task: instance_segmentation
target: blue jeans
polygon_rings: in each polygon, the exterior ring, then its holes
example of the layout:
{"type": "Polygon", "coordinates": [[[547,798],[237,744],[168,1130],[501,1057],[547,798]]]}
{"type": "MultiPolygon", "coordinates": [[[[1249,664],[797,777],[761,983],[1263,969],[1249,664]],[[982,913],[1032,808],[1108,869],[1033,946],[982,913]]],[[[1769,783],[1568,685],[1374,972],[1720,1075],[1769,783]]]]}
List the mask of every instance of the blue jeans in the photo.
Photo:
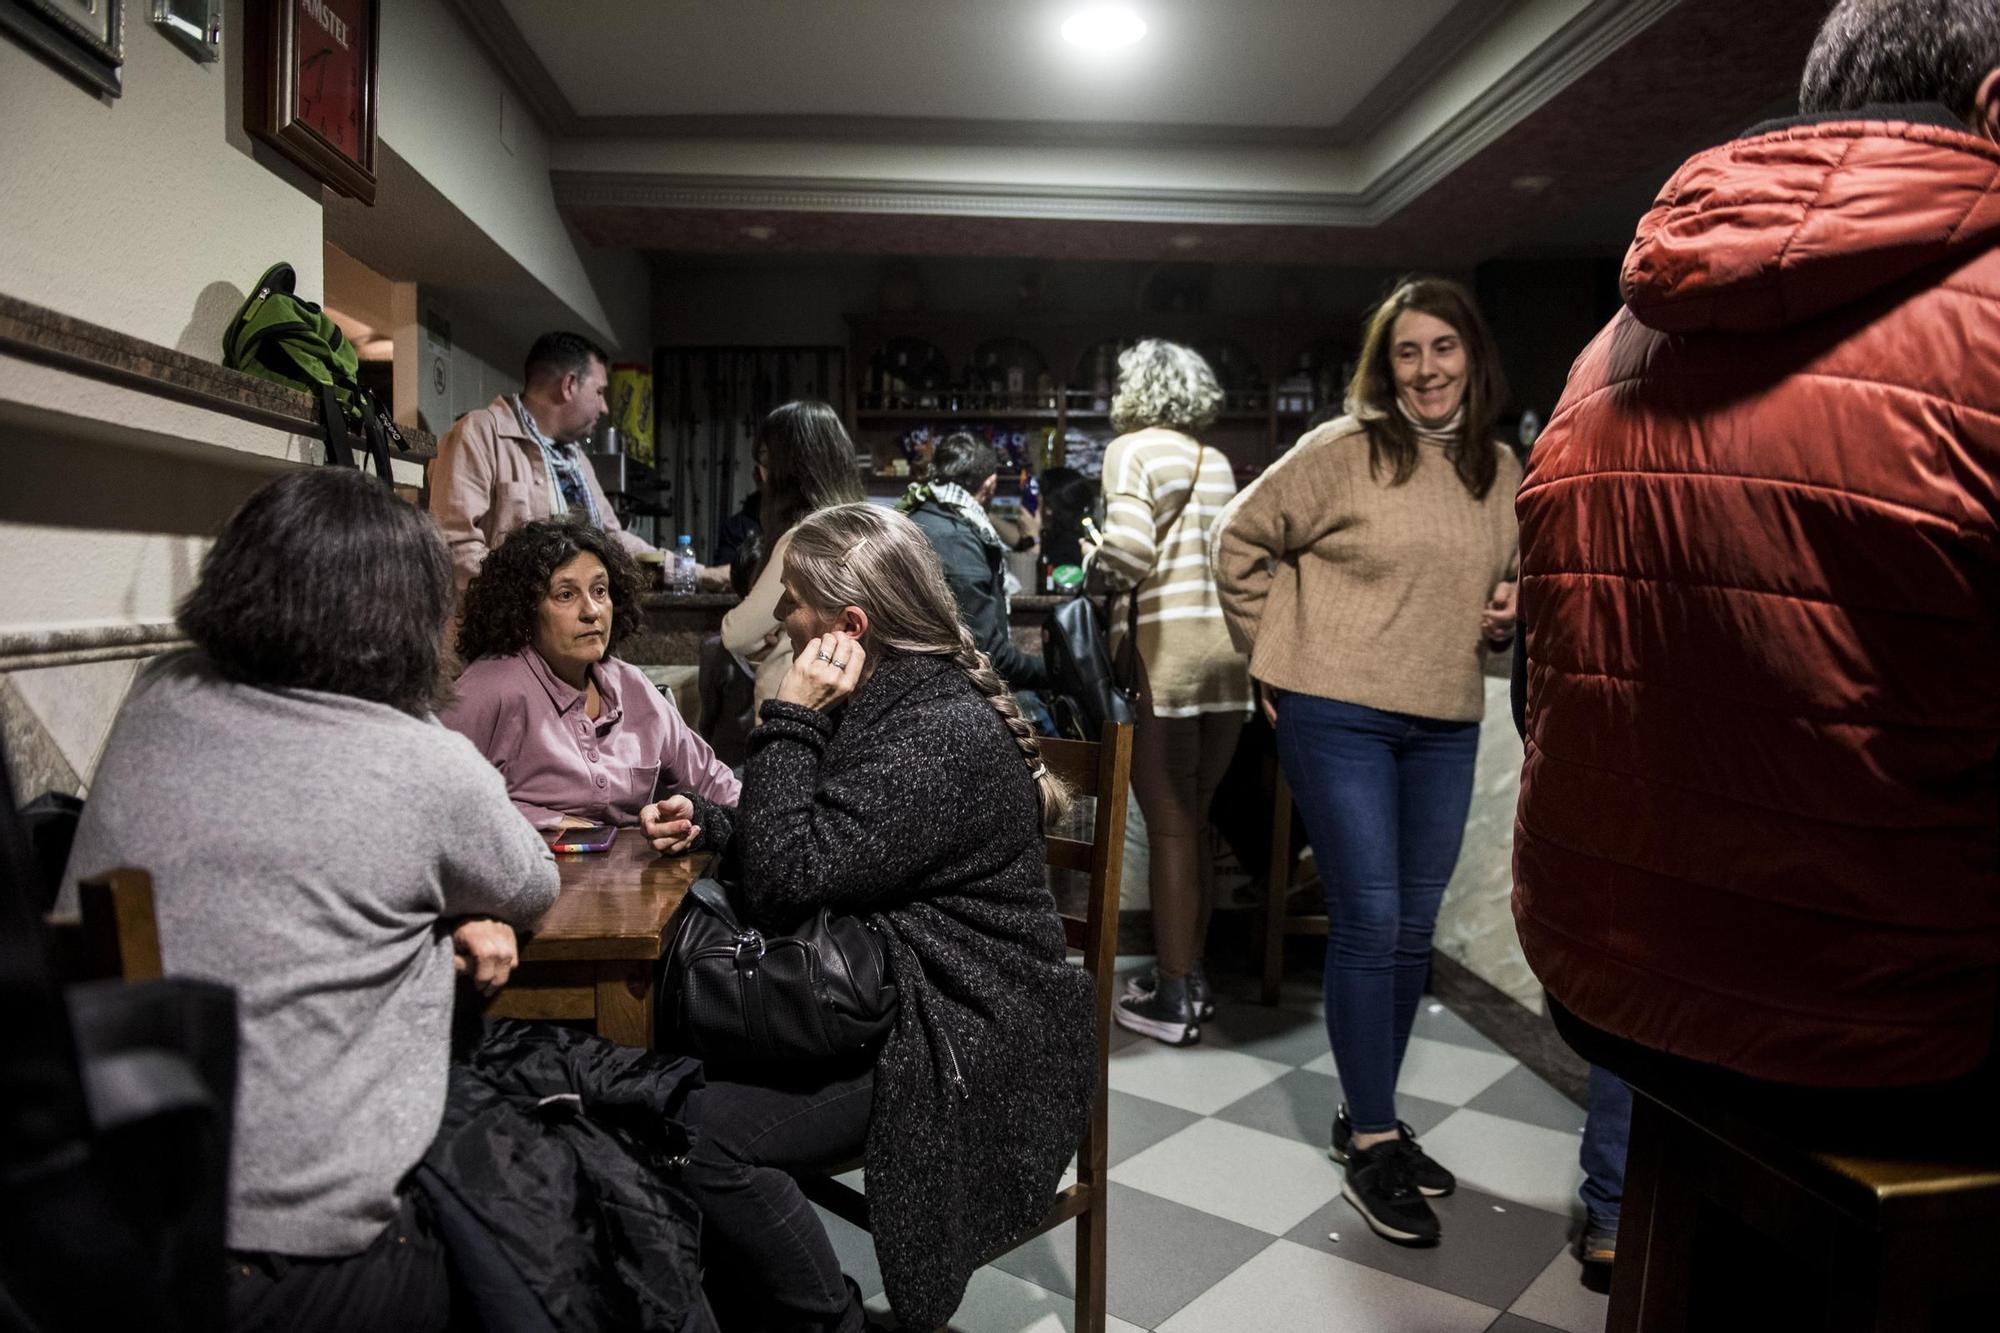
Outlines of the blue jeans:
{"type": "Polygon", "coordinates": [[[1304,822],[1324,888],[1330,925],[1324,981],[1329,1038],[1353,1127],[1360,1134],[1396,1129],[1395,1085],[1428,970],[1433,927],[1441,898],[1457,861],[1472,792],[1479,723],[1431,720],[1288,691],[1278,696],[1276,737],[1279,757],[1304,822]]]}
{"type": "Polygon", "coordinates": [[[1615,1235],[1618,1229],[1631,1121],[1633,1093],[1626,1083],[1608,1070],[1594,1064],[1590,1066],[1585,1126],[1580,1152],[1580,1162],[1586,1178],[1579,1191],[1590,1229],[1615,1235]]]}

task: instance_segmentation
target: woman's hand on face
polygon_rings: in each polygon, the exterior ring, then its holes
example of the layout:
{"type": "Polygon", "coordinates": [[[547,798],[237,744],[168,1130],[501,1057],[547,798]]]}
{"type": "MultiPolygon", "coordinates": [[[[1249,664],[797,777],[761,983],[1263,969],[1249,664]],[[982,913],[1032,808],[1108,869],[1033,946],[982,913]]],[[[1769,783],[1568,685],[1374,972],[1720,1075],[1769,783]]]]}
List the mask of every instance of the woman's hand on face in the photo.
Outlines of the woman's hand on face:
{"type": "Polygon", "coordinates": [[[701,828],[692,822],[694,808],[691,799],[685,795],[675,795],[644,807],[640,813],[641,831],[656,851],[670,856],[686,852],[700,836],[701,828]]]}
{"type": "Polygon", "coordinates": [[[856,689],[865,660],[864,651],[856,639],[840,630],[812,639],[795,658],[776,696],[781,700],[804,707],[824,711],[849,696],[856,689]]]}
{"type": "Polygon", "coordinates": [[[489,918],[476,918],[463,921],[452,932],[455,972],[462,975],[468,974],[481,995],[490,997],[499,991],[508,979],[518,960],[517,940],[513,928],[505,922],[489,918]]]}
{"type": "Polygon", "coordinates": [[[1513,581],[1504,581],[1496,585],[1481,616],[1481,635],[1490,642],[1503,644],[1511,640],[1514,633],[1518,612],[1517,596],[1518,584],[1513,581]]]}

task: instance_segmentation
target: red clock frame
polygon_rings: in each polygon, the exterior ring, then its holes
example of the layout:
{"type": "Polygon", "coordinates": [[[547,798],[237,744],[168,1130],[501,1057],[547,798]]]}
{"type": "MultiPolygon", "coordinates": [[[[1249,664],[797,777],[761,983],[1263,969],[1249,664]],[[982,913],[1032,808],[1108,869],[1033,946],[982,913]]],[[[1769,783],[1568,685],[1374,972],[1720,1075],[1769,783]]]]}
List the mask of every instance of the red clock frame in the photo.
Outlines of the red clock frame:
{"type": "Polygon", "coordinates": [[[246,63],[252,85],[245,100],[247,128],[336,190],[371,205],[376,191],[376,114],[380,0],[250,0],[246,8],[246,63]]]}

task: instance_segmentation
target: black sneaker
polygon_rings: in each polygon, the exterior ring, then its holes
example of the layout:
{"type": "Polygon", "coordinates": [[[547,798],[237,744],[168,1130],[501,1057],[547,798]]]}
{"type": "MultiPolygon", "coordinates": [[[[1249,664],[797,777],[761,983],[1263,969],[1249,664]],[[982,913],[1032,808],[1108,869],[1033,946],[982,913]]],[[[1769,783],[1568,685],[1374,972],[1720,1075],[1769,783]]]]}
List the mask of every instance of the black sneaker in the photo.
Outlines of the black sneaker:
{"type": "Polygon", "coordinates": [[[1127,995],[1120,997],[1114,1009],[1114,1018],[1119,1025],[1172,1046],[1189,1046],[1200,1041],[1199,1020],[1185,986],[1165,988],[1178,991],[1178,995],[1164,994],[1158,987],[1142,996],[1127,995]]]}
{"type": "Polygon", "coordinates": [[[1359,1211],[1371,1228],[1384,1238],[1404,1245],[1432,1245],[1439,1241],[1442,1232],[1437,1217],[1413,1180],[1411,1148],[1400,1138],[1349,1153],[1342,1196],[1359,1211]]]}
{"type": "MultiPolygon", "coordinates": [[[[1428,1197],[1443,1197],[1454,1193],[1456,1185],[1455,1175],[1424,1153],[1407,1123],[1397,1121],[1401,1141],[1410,1151],[1412,1178],[1419,1192],[1428,1197]]],[[[1353,1132],[1346,1107],[1342,1105],[1338,1110],[1333,1125],[1328,1156],[1337,1163],[1346,1164],[1352,1149],[1353,1132]]]]}
{"type": "Polygon", "coordinates": [[[1608,1268],[1614,1264],[1617,1245],[1617,1232],[1615,1227],[1607,1228],[1596,1222],[1588,1222],[1578,1237],[1576,1252],[1578,1258],[1585,1266],[1600,1266],[1608,1268]]]}
{"type": "MultiPolygon", "coordinates": [[[[1215,1008],[1212,994],[1203,972],[1198,968],[1189,974],[1187,980],[1189,995],[1195,1009],[1196,1018],[1203,1023],[1214,1018],[1215,1008]]],[[[1128,997],[1141,999],[1150,998],[1157,986],[1157,968],[1149,968],[1128,979],[1123,993],[1128,997]]]]}

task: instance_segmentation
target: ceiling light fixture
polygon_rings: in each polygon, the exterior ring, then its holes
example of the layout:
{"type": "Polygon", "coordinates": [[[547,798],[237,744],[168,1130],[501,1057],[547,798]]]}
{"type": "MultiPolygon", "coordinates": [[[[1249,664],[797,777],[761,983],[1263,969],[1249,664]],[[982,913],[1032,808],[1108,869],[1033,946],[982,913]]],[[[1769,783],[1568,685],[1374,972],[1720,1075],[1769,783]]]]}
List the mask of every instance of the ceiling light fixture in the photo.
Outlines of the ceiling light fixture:
{"type": "Polygon", "coordinates": [[[772,239],[776,234],[775,228],[764,225],[751,225],[740,228],[740,234],[752,240],[765,241],[772,239]]]}
{"type": "Polygon", "coordinates": [[[1173,248],[1185,251],[1197,248],[1201,243],[1201,239],[1198,235],[1191,233],[1181,233],[1170,237],[1169,243],[1173,248]]]}
{"type": "Polygon", "coordinates": [[[1513,190],[1528,194],[1536,194],[1548,189],[1554,182],[1553,176],[1545,174],[1527,174],[1513,178],[1510,183],[1513,190]]]}
{"type": "Polygon", "coordinates": [[[1134,45],[1146,35],[1148,25],[1130,6],[1119,4],[1092,4],[1074,14],[1063,23],[1061,31],[1064,39],[1074,45],[1093,50],[1105,50],[1134,45]]]}

